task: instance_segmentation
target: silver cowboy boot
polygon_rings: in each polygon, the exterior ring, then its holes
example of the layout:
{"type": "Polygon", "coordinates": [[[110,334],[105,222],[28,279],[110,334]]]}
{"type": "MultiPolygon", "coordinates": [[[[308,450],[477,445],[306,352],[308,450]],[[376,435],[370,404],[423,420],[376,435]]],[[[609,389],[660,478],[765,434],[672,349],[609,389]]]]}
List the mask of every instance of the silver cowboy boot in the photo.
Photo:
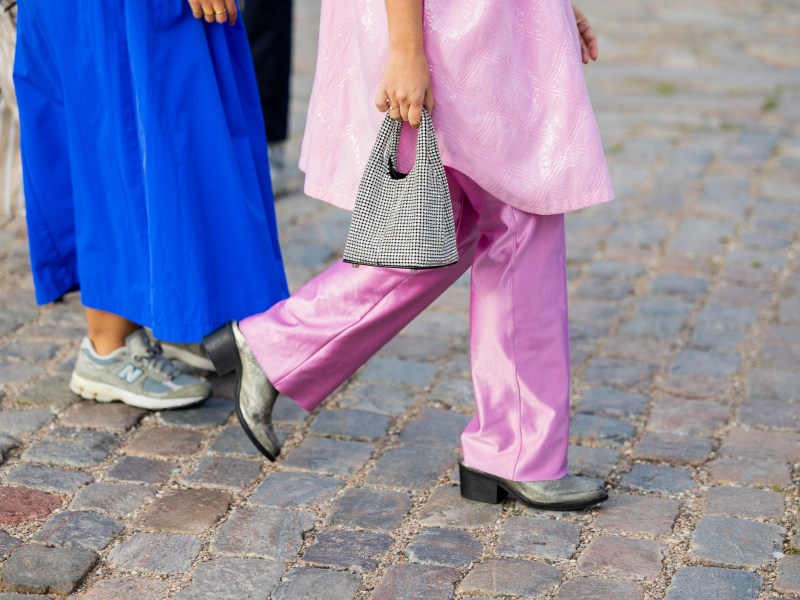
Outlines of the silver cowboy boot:
{"type": "Polygon", "coordinates": [[[497,504],[509,496],[535,508],[547,510],[578,510],[590,507],[608,499],[604,484],[600,481],[568,474],[557,480],[521,482],[506,479],[471,468],[460,462],[459,466],[461,493],[462,497],[476,501],[497,504]]]}
{"type": "Polygon", "coordinates": [[[231,372],[236,372],[235,398],[237,415],[245,432],[259,451],[272,462],[279,456],[281,448],[272,423],[272,412],[279,393],[269,380],[257,361],[235,322],[230,322],[204,338],[205,348],[219,375],[225,375],[231,372]]]}

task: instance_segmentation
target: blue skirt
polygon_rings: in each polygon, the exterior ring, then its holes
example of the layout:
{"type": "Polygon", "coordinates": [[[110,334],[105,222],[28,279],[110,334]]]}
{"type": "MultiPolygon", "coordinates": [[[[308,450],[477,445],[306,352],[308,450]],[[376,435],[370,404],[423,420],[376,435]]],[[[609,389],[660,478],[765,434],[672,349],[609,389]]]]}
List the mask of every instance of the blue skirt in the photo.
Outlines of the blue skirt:
{"type": "Polygon", "coordinates": [[[263,121],[250,52],[241,18],[233,27],[194,20],[186,0],[26,0],[18,4],[18,39],[14,75],[20,109],[22,154],[31,261],[37,302],[43,305],[79,288],[85,306],[107,311],[153,328],[156,337],[173,342],[194,342],[224,322],[261,312],[288,295],[278,240],[263,121]]]}

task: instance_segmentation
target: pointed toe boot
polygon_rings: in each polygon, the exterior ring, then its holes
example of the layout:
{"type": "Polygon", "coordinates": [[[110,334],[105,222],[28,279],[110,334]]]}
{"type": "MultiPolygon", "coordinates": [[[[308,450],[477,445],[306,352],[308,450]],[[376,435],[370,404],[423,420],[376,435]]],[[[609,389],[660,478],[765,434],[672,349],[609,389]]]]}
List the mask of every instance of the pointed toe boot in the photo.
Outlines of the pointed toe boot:
{"type": "Polygon", "coordinates": [[[500,503],[507,497],[512,497],[534,508],[546,510],[578,510],[588,508],[606,500],[608,496],[603,482],[568,474],[557,480],[522,482],[505,479],[468,467],[460,461],[459,466],[461,494],[465,499],[488,503],[500,503]]]}
{"type": "Polygon", "coordinates": [[[236,372],[235,398],[237,415],[246,434],[259,451],[272,462],[279,456],[281,448],[272,423],[272,414],[278,393],[263,371],[235,322],[230,322],[204,338],[205,348],[218,374],[222,376],[232,372],[236,372]]]}

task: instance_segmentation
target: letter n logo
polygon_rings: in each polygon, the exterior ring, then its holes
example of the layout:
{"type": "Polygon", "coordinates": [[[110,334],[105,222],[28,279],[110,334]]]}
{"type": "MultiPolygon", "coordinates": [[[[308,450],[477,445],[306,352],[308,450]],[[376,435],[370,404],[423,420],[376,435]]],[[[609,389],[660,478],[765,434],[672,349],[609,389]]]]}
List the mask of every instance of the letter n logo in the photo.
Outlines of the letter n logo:
{"type": "Polygon", "coordinates": [[[118,373],[118,377],[126,381],[127,383],[132,384],[143,374],[143,370],[134,366],[128,362],[118,373]]]}

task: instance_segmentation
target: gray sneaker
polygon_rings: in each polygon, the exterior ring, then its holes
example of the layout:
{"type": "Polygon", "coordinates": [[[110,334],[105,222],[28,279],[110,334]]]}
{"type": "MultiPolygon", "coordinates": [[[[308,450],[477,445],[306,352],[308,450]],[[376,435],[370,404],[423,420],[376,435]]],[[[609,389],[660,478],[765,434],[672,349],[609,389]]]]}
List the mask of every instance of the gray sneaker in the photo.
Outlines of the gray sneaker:
{"type": "Polygon", "coordinates": [[[189,367],[203,371],[214,372],[214,366],[204,349],[202,343],[176,343],[166,342],[155,338],[151,330],[146,327],[145,330],[149,339],[151,344],[159,346],[163,351],[164,357],[172,361],[179,361],[189,367]]]}
{"type": "Polygon", "coordinates": [[[98,355],[88,337],[83,339],[70,383],[70,389],[81,397],[106,402],[117,400],[139,408],[154,410],[183,407],[202,401],[210,395],[210,386],[207,381],[184,374],[164,356],[159,347],[150,343],[144,329],[139,329],[128,336],[124,346],[105,356],[98,355]]]}

